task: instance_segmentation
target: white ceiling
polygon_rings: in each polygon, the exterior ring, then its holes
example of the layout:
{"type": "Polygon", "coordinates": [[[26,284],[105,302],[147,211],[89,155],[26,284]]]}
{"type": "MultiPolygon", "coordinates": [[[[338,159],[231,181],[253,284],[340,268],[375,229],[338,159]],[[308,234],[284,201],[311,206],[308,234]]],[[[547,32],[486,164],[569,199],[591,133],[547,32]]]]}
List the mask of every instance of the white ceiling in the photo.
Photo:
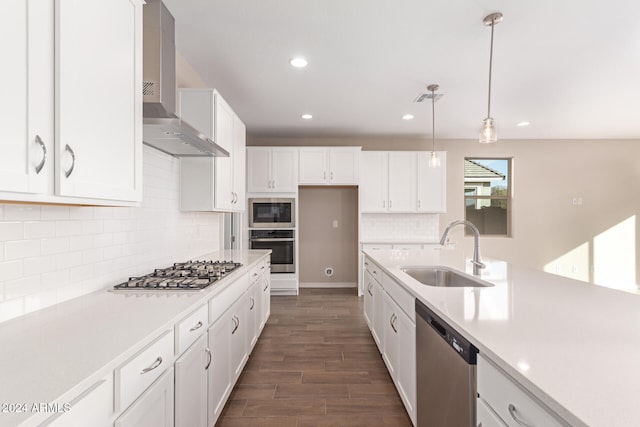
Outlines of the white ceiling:
{"type": "Polygon", "coordinates": [[[176,20],[176,47],[209,86],[218,88],[254,135],[287,136],[330,136],[367,135],[431,137],[431,104],[412,102],[430,83],[438,83],[443,96],[436,104],[436,138],[477,138],[482,120],[486,116],[490,30],[481,23],[486,14],[501,10],[505,19],[495,27],[493,85],[491,112],[497,123],[499,139],[542,138],[640,138],[640,0],[205,0],[164,0],[176,20]],[[307,69],[293,69],[287,62],[298,54],[309,60],[307,69]],[[400,119],[406,112],[416,115],[411,122],[400,119]],[[301,120],[301,113],[313,113],[313,120],[301,120]],[[516,122],[531,121],[528,127],[516,127],[516,122]]]}

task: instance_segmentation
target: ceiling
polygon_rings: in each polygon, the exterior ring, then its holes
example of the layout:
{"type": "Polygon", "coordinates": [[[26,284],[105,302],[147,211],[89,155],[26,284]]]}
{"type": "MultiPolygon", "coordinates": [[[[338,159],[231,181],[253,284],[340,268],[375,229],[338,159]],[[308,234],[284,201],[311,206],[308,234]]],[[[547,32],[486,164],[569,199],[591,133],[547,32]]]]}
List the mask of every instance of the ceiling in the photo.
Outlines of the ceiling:
{"type": "Polygon", "coordinates": [[[443,97],[436,102],[436,138],[477,138],[487,107],[490,28],[481,23],[486,14],[501,10],[505,19],[495,27],[491,115],[496,119],[500,139],[577,139],[640,138],[640,2],[636,0],[402,0],[164,0],[176,20],[176,47],[209,86],[217,88],[247,125],[248,133],[257,136],[352,136],[431,137],[431,103],[413,103],[429,84],[438,83],[443,97]],[[289,59],[300,54],[310,63],[303,70],[289,66],[289,59]],[[310,121],[299,118],[305,112],[314,115],[310,121]],[[401,120],[403,114],[414,114],[414,120],[401,120]],[[524,128],[515,125],[524,120],[532,123],[524,128]]]}

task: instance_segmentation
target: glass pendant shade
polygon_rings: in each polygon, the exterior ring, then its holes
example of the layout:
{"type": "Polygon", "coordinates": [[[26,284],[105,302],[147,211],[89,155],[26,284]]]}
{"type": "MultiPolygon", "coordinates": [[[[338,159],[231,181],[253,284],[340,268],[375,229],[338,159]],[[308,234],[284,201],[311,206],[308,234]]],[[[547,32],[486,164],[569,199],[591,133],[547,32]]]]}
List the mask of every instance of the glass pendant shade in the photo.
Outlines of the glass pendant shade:
{"type": "Polygon", "coordinates": [[[430,154],[428,165],[429,168],[439,168],[441,165],[440,157],[439,157],[437,152],[433,151],[430,154]]]}
{"type": "Polygon", "coordinates": [[[495,123],[493,118],[487,117],[483,122],[483,126],[480,134],[479,141],[481,143],[493,143],[497,142],[497,132],[495,123]]]}

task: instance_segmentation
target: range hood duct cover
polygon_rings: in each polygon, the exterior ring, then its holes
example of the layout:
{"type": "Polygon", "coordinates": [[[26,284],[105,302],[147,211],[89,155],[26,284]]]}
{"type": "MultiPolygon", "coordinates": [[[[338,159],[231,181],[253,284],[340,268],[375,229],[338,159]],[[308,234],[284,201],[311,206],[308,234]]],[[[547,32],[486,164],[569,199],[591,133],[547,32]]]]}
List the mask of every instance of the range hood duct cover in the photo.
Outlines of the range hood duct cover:
{"type": "Polygon", "coordinates": [[[229,157],[229,153],[205,135],[182,120],[175,114],[176,98],[175,25],[175,20],[161,0],[147,0],[143,10],[143,143],[176,157],[213,157],[229,157]]]}

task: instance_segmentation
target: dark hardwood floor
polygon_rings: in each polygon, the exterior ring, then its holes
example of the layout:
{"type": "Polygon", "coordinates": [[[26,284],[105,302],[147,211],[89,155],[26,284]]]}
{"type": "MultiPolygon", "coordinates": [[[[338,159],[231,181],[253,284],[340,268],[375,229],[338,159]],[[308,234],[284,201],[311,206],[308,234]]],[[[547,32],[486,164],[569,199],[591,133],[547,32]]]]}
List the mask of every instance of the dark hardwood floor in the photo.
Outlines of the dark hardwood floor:
{"type": "Polygon", "coordinates": [[[298,427],[359,426],[373,427],[380,426],[408,427],[412,425],[364,320],[362,298],[358,298],[354,289],[301,289],[299,296],[277,296],[271,298],[271,316],[215,427],[248,426],[298,427]]]}

